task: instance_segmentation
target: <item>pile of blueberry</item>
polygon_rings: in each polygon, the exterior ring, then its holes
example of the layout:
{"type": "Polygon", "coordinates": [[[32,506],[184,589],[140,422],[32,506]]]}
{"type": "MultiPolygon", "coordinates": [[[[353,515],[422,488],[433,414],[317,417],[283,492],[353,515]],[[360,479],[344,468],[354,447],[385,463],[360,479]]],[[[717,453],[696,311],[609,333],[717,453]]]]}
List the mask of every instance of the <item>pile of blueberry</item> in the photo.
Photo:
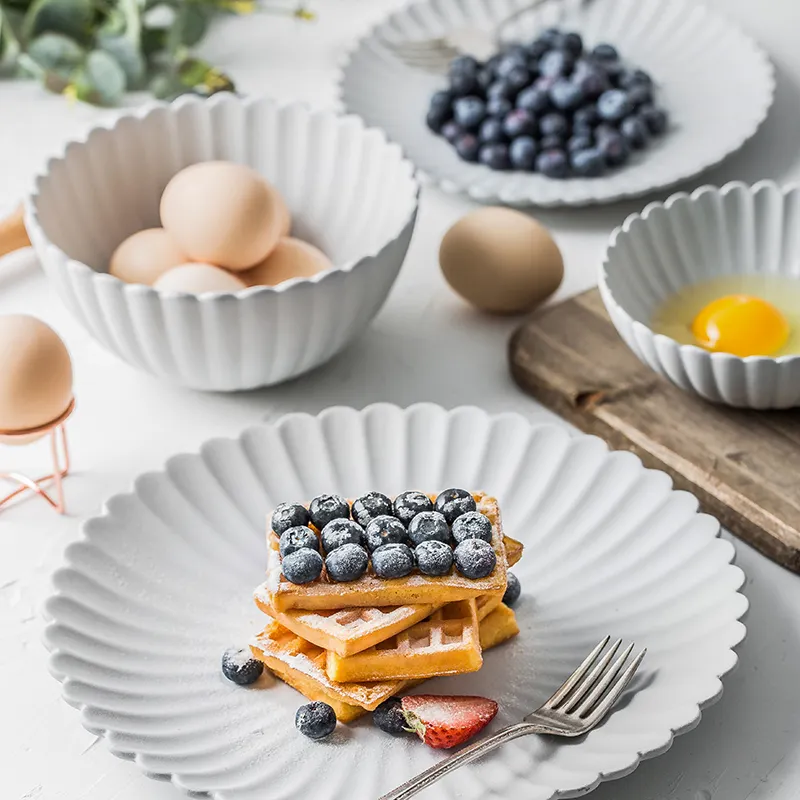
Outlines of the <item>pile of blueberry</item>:
{"type": "Polygon", "coordinates": [[[365,574],[371,559],[373,575],[386,579],[406,577],[415,569],[427,577],[448,575],[454,565],[459,574],[471,579],[481,579],[492,573],[496,565],[496,556],[492,544],[492,524],[488,517],[477,511],[475,501],[470,493],[462,489],[449,489],[439,494],[434,503],[424,494],[416,491],[405,492],[392,501],[380,492],[370,492],[354,501],[351,508],[345,498],[337,495],[324,495],[314,498],[307,510],[302,504],[286,503],[279,505],[272,517],[272,529],[279,537],[283,576],[294,584],[306,584],[319,578],[324,566],[330,580],[341,582],[357,580],[365,574]],[[321,532],[319,538],[309,524],[321,532]]]}
{"type": "Polygon", "coordinates": [[[665,111],[654,104],[654,83],[647,73],[623,63],[613,45],[602,43],[587,51],[579,34],[551,27],[528,45],[514,45],[483,63],[466,54],[451,61],[448,88],[432,95],[426,125],[453,145],[462,160],[481,163],[495,170],[515,169],[557,178],[572,176],[595,177],[626,162],[632,150],[645,148],[652,137],[664,133],[669,122],[665,111]]]}

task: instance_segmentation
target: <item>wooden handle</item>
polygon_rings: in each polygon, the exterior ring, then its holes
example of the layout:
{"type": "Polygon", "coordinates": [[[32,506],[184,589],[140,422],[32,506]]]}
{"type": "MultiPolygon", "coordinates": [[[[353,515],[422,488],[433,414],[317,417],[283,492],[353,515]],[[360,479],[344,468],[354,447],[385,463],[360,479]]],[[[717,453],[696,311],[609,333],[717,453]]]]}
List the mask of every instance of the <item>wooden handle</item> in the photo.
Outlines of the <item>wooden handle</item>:
{"type": "Polygon", "coordinates": [[[30,246],[31,243],[26,230],[24,222],[24,208],[21,202],[11,215],[0,221],[0,256],[1,256],[21,248],[30,246]]]}

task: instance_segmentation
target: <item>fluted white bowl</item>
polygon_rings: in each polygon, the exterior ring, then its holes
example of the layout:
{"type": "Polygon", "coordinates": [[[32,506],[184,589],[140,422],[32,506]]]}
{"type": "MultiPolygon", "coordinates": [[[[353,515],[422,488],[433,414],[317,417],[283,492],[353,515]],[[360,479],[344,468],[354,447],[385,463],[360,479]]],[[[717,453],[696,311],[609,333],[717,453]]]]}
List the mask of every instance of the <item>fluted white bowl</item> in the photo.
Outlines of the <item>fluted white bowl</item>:
{"type": "Polygon", "coordinates": [[[501,709],[489,732],[516,721],[543,702],[602,637],[610,633],[649,648],[635,684],[605,724],[571,744],[535,737],[509,743],[479,763],[457,770],[427,796],[434,798],[547,800],[583,796],[601,781],[627,774],[643,759],[666,751],[676,735],[693,728],[722,691],[721,678],[735,666],[747,601],[739,591],[744,579],[715,519],[699,512],[696,497],[674,489],[666,473],[646,469],[630,452],[610,452],[602,440],[512,414],[493,416],[476,408],[443,409],[427,403],[404,409],[381,403],[362,410],[333,407],[314,417],[297,413],[246,431],[237,439],[209,440],[198,454],[175,456],[162,471],[140,475],[130,493],[111,497],[100,516],[85,522],[82,539],[66,548],[66,566],[54,575],[55,593],[47,603],[50,670],[63,684],[63,698],[80,710],[80,721],[117,755],[132,758],[148,774],[169,778],[183,790],[208,793],[213,800],[373,800],[443,756],[412,737],[390,737],[375,728],[368,717],[339,730],[326,742],[313,742],[295,731],[294,716],[304,698],[267,674],[253,688],[235,687],[220,675],[220,656],[227,647],[245,644],[268,620],[253,606],[252,589],[264,580],[266,513],[280,501],[306,499],[330,490],[354,497],[374,488],[392,495],[413,487],[435,492],[451,485],[484,490],[500,498],[506,530],[526,544],[523,558],[514,568],[524,590],[516,609],[521,635],[486,655],[480,672],[431,682],[422,691],[484,695],[496,699],[501,709]]]}
{"type": "Polygon", "coordinates": [[[769,180],[751,186],[735,181],[718,188],[705,185],[690,194],[676,193],[662,203],[651,203],[639,214],[630,215],[612,234],[599,275],[600,292],[613,323],[628,346],[647,365],[683,389],[710,401],[743,408],[780,409],[800,406],[800,356],[790,355],[773,358],[760,356],[740,357],[678,342],[667,335],[655,333],[649,326],[655,310],[671,295],[683,287],[727,274],[775,274],[800,278],[800,187],[794,185],[782,188],[769,180]]]}
{"type": "Polygon", "coordinates": [[[231,391],[274,384],[310,370],[332,357],[364,329],[382,306],[404,260],[416,218],[418,188],[411,165],[380,131],[366,128],[359,118],[312,111],[300,104],[282,105],[268,99],[221,95],[207,100],[185,97],[171,104],[155,104],[91,131],[84,140],[68,144],[63,154],[50,160],[27,203],[26,224],[33,244],[49,278],[68,307],[99,342],[129,363],[162,378],[197,389],[231,391]],[[105,273],[114,247],[135,231],[159,224],[159,197],[171,177],[189,164],[210,160],[226,160],[249,164],[281,191],[293,216],[293,235],[318,245],[331,259],[335,268],[306,279],[298,279],[273,287],[255,287],[232,294],[189,295],[126,284],[105,273]]]}
{"type": "Polygon", "coordinates": [[[382,21],[358,43],[341,68],[340,95],[343,107],[388,132],[404,149],[425,176],[447,192],[466,193],[477,201],[523,206],[577,206],[614,201],[673,185],[711,167],[742,146],[756,131],[766,117],[774,95],[774,70],[764,50],[725,16],[693,0],[593,0],[585,3],[548,0],[502,28],[503,39],[526,41],[551,24],[579,31],[589,47],[606,40],[618,47],[623,59],[650,72],[657,84],[657,101],[670,111],[670,131],[633,156],[627,165],[599,178],[550,179],[538,174],[496,171],[460,160],[451,146],[426,128],[425,117],[430,95],[447,84],[445,78],[407,67],[397,56],[390,45],[439,37],[464,26],[490,32],[517,10],[531,6],[530,0],[419,0],[405,5],[382,21]]]}

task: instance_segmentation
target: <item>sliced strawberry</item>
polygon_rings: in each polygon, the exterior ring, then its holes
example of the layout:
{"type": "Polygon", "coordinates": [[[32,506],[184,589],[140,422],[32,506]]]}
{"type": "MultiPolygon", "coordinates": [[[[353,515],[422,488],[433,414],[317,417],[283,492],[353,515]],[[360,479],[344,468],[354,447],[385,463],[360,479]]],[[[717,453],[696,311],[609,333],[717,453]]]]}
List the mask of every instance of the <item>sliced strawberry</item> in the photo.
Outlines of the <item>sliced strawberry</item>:
{"type": "Polygon", "coordinates": [[[496,715],[499,705],[494,701],[486,698],[474,696],[451,696],[417,695],[402,698],[401,706],[409,728],[415,732],[425,743],[434,748],[447,749],[464,743],[484,728],[496,715]]]}

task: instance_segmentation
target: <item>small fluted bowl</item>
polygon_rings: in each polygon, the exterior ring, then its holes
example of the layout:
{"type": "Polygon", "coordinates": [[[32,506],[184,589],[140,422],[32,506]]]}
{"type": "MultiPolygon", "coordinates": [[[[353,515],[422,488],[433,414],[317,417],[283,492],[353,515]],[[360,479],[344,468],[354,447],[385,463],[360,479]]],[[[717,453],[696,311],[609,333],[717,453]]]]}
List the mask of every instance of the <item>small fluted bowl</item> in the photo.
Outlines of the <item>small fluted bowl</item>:
{"type": "Polygon", "coordinates": [[[380,131],[366,128],[357,117],[311,111],[301,104],[281,105],[268,99],[220,95],[210,99],[182,98],[171,104],[155,104],[91,131],[84,140],[68,144],[63,155],[50,159],[27,203],[26,226],[43,267],[65,304],[98,341],[125,361],[157,376],[198,390],[234,391],[275,384],[308,371],[331,358],[363,330],[383,304],[404,260],[416,219],[418,188],[411,165],[380,131]],[[254,287],[231,294],[189,295],[127,284],[106,273],[110,256],[117,244],[135,231],[159,224],[159,198],[170,178],[189,164],[211,160],[226,160],[249,164],[281,191],[293,216],[292,234],[321,248],[336,266],[311,278],[293,280],[274,287],[254,287]]]}
{"type": "Polygon", "coordinates": [[[781,187],[769,180],[750,186],[736,181],[719,188],[705,185],[689,195],[677,192],[664,202],[650,204],[639,214],[630,215],[612,234],[599,277],[600,292],[615,327],[632,351],[646,364],[680,388],[713,402],[741,408],[782,409],[800,406],[800,355],[740,357],[681,343],[650,328],[650,320],[661,303],[682,287],[728,274],[775,274],[800,279],[800,186],[781,187]]]}

